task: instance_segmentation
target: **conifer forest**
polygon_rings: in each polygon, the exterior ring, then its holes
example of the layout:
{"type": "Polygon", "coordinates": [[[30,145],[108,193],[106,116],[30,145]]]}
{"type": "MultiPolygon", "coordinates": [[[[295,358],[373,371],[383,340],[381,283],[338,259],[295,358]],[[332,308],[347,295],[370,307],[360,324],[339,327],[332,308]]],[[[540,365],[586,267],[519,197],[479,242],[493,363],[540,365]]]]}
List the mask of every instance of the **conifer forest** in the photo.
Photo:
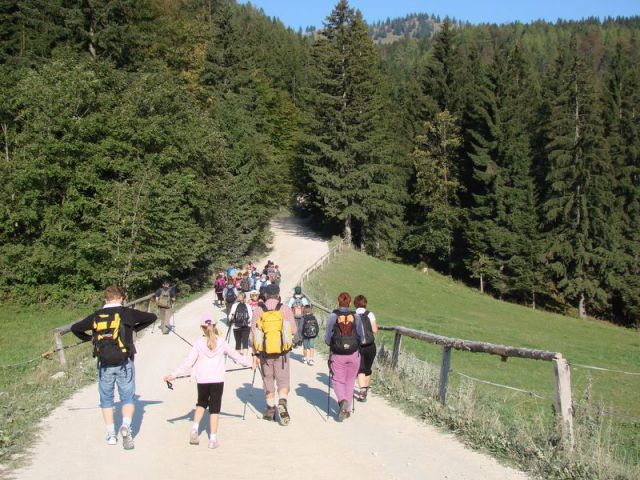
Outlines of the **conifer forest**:
{"type": "Polygon", "coordinates": [[[434,269],[505,301],[633,326],[640,325],[640,17],[478,26],[422,14],[368,26],[361,13],[342,0],[327,14],[323,28],[295,31],[250,5],[227,0],[0,0],[0,292],[5,300],[29,303],[88,299],[112,282],[134,293],[148,293],[163,277],[194,285],[205,280],[221,259],[237,260],[263,245],[270,220],[284,204],[313,217],[326,233],[338,234],[373,256],[434,269]]]}

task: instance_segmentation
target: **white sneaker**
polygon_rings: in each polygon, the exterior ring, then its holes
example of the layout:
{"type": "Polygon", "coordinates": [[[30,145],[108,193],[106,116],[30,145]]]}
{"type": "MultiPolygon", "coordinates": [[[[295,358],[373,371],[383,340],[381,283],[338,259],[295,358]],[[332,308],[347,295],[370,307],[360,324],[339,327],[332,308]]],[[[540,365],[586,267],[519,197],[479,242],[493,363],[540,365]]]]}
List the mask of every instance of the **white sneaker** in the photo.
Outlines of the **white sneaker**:
{"type": "Polygon", "coordinates": [[[312,359],[311,359],[308,361],[308,365],[311,366],[315,365],[314,364],[314,360],[312,359]]]}
{"type": "Polygon", "coordinates": [[[108,445],[116,445],[117,443],[117,438],[114,432],[112,435],[111,433],[107,433],[106,440],[108,445]]]}

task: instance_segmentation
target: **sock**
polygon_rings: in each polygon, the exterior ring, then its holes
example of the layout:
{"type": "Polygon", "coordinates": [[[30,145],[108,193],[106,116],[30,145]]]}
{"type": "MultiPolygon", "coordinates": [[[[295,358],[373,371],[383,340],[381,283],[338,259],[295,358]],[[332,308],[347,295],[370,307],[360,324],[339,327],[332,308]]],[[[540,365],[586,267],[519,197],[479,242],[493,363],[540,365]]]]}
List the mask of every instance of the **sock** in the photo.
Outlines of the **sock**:
{"type": "Polygon", "coordinates": [[[115,428],[114,424],[111,424],[106,426],[106,430],[108,435],[111,436],[115,436],[115,428]]]}
{"type": "Polygon", "coordinates": [[[279,399],[282,400],[288,401],[287,400],[287,396],[286,394],[284,395],[279,395],[279,399]]]}
{"type": "Polygon", "coordinates": [[[199,430],[199,423],[195,422],[194,422],[192,426],[192,430],[198,432],[199,430]]]}
{"type": "Polygon", "coordinates": [[[210,441],[216,441],[217,439],[217,434],[215,433],[210,433],[209,437],[210,441]]]}
{"type": "Polygon", "coordinates": [[[129,417],[123,417],[122,424],[123,428],[124,427],[130,428],[131,427],[131,423],[132,419],[129,417]]]}
{"type": "Polygon", "coordinates": [[[266,401],[268,407],[275,407],[275,398],[267,398],[266,401]]]}

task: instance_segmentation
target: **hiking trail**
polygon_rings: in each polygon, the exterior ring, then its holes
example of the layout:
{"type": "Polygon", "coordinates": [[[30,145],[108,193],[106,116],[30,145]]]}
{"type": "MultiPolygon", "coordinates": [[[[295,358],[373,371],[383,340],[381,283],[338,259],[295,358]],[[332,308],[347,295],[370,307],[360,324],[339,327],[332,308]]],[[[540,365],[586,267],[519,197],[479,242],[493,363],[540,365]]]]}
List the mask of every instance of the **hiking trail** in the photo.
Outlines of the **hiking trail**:
{"type": "MultiPolygon", "coordinates": [[[[406,415],[375,394],[377,385],[372,381],[372,392],[366,404],[357,403],[355,414],[342,424],[326,416],[328,371],[326,359],[317,354],[315,367],[302,364],[302,348],[291,353],[291,390],[289,397],[290,425],[286,427],[260,419],[265,403],[259,373],[251,389],[252,370],[240,370],[226,374],[218,434],[220,449],[208,450],[205,431],[197,447],[188,444],[196,397],[196,385],[186,378],[173,381],[173,390],[169,390],[161,377],[180,364],[191,348],[174,334],[161,335],[157,323],[153,334],[149,330],[137,341],[136,372],[136,411],[133,423],[136,450],[124,451],[119,437],[117,446],[106,445],[96,383],[78,391],[41,422],[40,437],[34,440],[28,465],[8,474],[10,478],[25,480],[100,478],[140,478],[157,480],[187,478],[278,479],[294,475],[309,479],[349,478],[354,479],[526,479],[525,473],[500,465],[493,457],[469,450],[451,435],[406,415]],[[246,420],[242,420],[244,401],[248,398],[246,420]]],[[[277,217],[272,222],[274,245],[267,257],[279,264],[282,274],[281,292],[283,301],[287,301],[302,272],[328,250],[328,244],[308,230],[302,221],[289,217],[277,217]]],[[[174,312],[176,332],[192,343],[200,334],[199,322],[202,314],[208,312],[220,321],[225,314],[213,305],[214,294],[212,290],[174,312]]],[[[228,358],[227,369],[240,368],[228,358]]],[[[332,411],[337,412],[336,400],[331,398],[332,411]]],[[[254,263],[260,267],[266,262],[266,257],[254,263]]],[[[208,413],[200,425],[208,427],[208,413]]],[[[121,423],[117,404],[116,427],[121,423]]],[[[353,286],[351,293],[366,293],[353,286]]],[[[370,301],[375,312],[375,297],[370,301]]],[[[223,335],[227,328],[220,322],[223,335]]],[[[323,331],[316,341],[322,341],[323,331]]]]}

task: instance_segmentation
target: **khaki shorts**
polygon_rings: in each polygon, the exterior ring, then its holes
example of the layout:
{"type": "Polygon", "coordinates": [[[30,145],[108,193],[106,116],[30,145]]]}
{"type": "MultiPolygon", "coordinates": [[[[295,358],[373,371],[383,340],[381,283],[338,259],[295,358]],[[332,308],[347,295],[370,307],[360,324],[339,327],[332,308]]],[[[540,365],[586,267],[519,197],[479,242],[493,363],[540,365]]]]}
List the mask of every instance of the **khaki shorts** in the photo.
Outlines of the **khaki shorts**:
{"type": "Polygon", "coordinates": [[[288,354],[278,355],[279,356],[261,357],[260,362],[264,379],[264,387],[265,393],[275,393],[277,384],[278,390],[286,388],[289,389],[290,383],[290,359],[288,358],[288,354]]]}

